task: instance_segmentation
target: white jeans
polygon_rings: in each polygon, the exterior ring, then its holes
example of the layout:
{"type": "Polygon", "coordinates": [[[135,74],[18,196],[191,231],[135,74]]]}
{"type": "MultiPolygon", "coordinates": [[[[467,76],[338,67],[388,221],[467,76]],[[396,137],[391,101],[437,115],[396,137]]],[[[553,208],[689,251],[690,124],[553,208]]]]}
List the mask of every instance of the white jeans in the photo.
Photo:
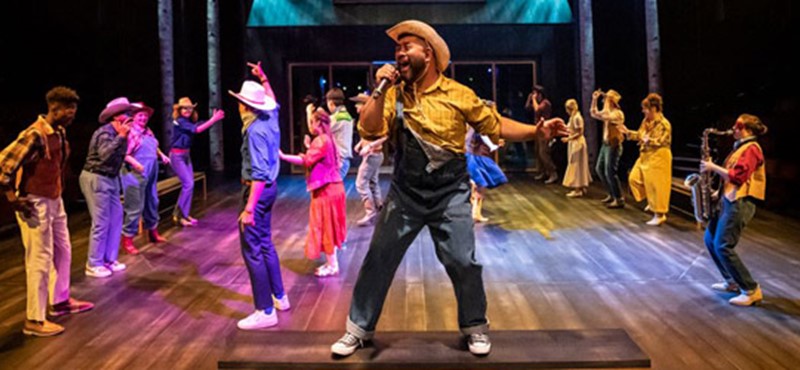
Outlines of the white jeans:
{"type": "Polygon", "coordinates": [[[65,209],[61,198],[52,199],[44,197],[29,195],[28,197],[35,207],[35,214],[28,218],[23,218],[21,214],[17,212],[17,220],[20,228],[22,241],[25,248],[25,262],[27,289],[27,320],[45,321],[49,291],[50,304],[59,303],[69,300],[71,253],[71,246],[65,209]]]}

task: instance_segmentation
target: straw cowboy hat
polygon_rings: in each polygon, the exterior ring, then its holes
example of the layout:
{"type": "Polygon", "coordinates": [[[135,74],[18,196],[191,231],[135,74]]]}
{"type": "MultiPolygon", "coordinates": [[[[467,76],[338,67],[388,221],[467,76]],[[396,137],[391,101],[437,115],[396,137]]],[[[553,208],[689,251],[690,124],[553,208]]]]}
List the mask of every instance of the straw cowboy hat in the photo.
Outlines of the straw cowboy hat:
{"type": "Polygon", "coordinates": [[[611,89],[606,92],[606,98],[612,102],[617,105],[619,105],[619,101],[621,100],[621,95],[616,91],[612,89],[611,89]]]}
{"type": "Polygon", "coordinates": [[[100,114],[98,120],[101,123],[107,123],[110,119],[119,114],[124,112],[128,112],[136,108],[133,106],[126,97],[119,97],[112,100],[107,104],[105,108],[100,114]]]}
{"type": "Polygon", "coordinates": [[[247,80],[243,82],[239,93],[236,93],[230,90],[227,92],[244,104],[261,111],[269,111],[274,109],[278,106],[276,102],[272,97],[267,96],[266,91],[262,85],[256,82],[247,80]]]}
{"type": "Polygon", "coordinates": [[[133,107],[132,112],[133,114],[137,113],[141,111],[146,112],[148,116],[152,116],[154,112],[154,109],[148,106],[143,102],[136,102],[131,104],[134,108],[133,107]]]}
{"type": "Polygon", "coordinates": [[[348,98],[357,104],[364,104],[369,100],[370,96],[364,93],[360,93],[356,96],[348,98]]]}
{"type": "Polygon", "coordinates": [[[179,99],[178,103],[174,104],[174,109],[182,108],[183,107],[187,107],[196,108],[197,104],[198,103],[193,103],[189,97],[183,97],[179,99]]]}
{"type": "Polygon", "coordinates": [[[444,71],[449,64],[450,58],[450,52],[446,43],[436,31],[429,25],[423,22],[416,20],[407,20],[397,24],[386,31],[387,35],[396,42],[401,35],[407,34],[411,34],[424,39],[428,42],[432,49],[436,60],[436,67],[439,72],[444,71]]]}

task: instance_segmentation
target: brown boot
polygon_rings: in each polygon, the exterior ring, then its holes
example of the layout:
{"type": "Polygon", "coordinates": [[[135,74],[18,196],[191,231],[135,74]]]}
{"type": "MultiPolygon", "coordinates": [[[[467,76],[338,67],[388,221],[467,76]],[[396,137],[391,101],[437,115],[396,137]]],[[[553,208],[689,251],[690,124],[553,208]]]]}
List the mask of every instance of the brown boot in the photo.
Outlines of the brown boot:
{"type": "Polygon", "coordinates": [[[133,237],[123,236],[122,239],[122,246],[125,251],[129,254],[134,255],[138,255],[139,253],[138,249],[135,246],[133,242],[133,237]]]}
{"type": "Polygon", "coordinates": [[[159,234],[157,229],[153,229],[148,231],[148,235],[150,243],[162,243],[167,241],[166,239],[159,234]]]}
{"type": "Polygon", "coordinates": [[[41,337],[47,337],[57,335],[64,331],[64,327],[58,324],[45,320],[41,322],[36,321],[26,320],[23,327],[23,334],[41,337]]]}

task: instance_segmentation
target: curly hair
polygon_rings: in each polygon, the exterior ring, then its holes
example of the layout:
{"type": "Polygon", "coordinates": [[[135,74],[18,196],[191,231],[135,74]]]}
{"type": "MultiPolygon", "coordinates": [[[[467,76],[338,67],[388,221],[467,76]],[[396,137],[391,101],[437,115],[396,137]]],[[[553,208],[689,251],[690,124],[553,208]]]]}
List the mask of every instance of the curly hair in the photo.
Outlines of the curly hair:
{"type": "Polygon", "coordinates": [[[76,91],[70,88],[63,86],[57,86],[48,91],[46,95],[46,101],[48,105],[55,103],[60,103],[65,105],[75,103],[79,103],[80,99],[76,91]]]}
{"type": "Polygon", "coordinates": [[[663,112],[663,99],[659,94],[655,93],[651,93],[646,96],[646,98],[642,100],[641,104],[643,108],[647,109],[654,108],[658,112],[663,112]]]}

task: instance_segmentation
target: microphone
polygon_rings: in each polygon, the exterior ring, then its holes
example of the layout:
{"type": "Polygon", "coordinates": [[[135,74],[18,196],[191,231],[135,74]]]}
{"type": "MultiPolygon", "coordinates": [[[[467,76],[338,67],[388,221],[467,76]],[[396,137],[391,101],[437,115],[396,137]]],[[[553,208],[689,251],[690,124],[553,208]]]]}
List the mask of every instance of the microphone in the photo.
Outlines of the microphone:
{"type": "Polygon", "coordinates": [[[390,86],[391,82],[388,78],[382,78],[380,82],[371,95],[371,98],[376,99],[380,98],[385,92],[388,88],[390,86]]]}
{"type": "MultiPolygon", "coordinates": [[[[376,99],[380,98],[386,91],[390,86],[391,85],[391,81],[387,78],[382,78],[379,82],[378,86],[375,89],[371,95],[371,98],[376,99]]],[[[395,64],[393,63],[386,63],[388,64],[384,64],[384,66],[388,65],[395,66],[395,64]]]]}

